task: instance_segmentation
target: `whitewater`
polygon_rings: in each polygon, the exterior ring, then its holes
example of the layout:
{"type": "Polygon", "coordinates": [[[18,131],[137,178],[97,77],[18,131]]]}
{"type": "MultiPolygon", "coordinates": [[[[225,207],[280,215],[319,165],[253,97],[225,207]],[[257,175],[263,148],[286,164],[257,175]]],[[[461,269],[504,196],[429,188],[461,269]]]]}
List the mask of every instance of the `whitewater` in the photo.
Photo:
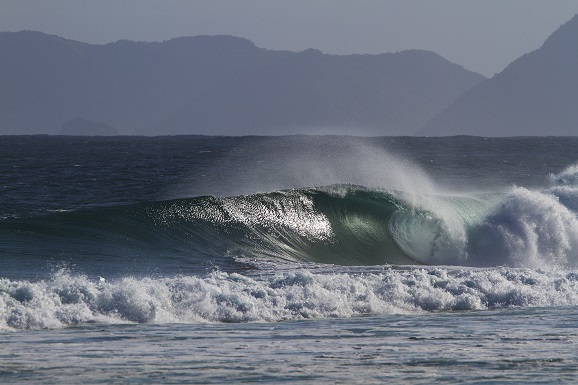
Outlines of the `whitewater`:
{"type": "Polygon", "coordinates": [[[212,383],[247,381],[393,383],[467,382],[572,383],[576,370],[578,282],[578,138],[488,138],[466,137],[433,138],[284,137],[26,137],[0,137],[0,340],[2,344],[1,382],[212,383]]]}

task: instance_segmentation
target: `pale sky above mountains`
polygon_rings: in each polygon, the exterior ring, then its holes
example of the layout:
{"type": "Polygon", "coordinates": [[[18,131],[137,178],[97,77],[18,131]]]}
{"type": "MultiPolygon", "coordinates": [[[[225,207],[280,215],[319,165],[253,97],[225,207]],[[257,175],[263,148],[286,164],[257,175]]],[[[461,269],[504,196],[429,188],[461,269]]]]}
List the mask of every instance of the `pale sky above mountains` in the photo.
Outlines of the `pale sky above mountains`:
{"type": "Polygon", "coordinates": [[[512,61],[524,54],[538,48],[551,33],[578,13],[578,0],[359,0],[355,1],[333,0],[114,0],[0,0],[0,31],[35,30],[84,42],[101,44],[123,39],[142,41],[160,41],[183,36],[227,34],[251,39],[258,47],[296,51],[313,48],[332,54],[371,53],[394,52],[409,49],[431,50],[458,64],[487,76],[501,71],[512,61]]]}

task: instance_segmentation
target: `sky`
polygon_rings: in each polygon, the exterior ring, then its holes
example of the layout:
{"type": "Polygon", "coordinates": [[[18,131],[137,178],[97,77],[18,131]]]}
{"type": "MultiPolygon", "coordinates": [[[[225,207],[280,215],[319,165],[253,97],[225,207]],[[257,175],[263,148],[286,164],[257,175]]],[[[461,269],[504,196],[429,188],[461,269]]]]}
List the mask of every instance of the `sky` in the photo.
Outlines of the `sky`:
{"type": "Polygon", "coordinates": [[[433,51],[451,61],[489,77],[502,70],[512,61],[524,54],[539,48],[548,36],[578,12],[578,0],[357,0],[353,1],[337,0],[0,0],[0,31],[34,30],[88,43],[103,44],[123,39],[139,41],[162,41],[177,37],[203,35],[231,35],[248,38],[261,48],[296,51],[314,48],[330,54],[373,54],[411,49],[423,49],[433,51]]]}

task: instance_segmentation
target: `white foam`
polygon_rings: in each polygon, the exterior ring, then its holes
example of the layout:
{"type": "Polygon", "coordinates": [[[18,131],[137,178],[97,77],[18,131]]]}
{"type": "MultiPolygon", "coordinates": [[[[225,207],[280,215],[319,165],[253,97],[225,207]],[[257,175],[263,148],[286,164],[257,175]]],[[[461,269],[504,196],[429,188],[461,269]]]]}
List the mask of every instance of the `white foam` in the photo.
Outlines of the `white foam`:
{"type": "Polygon", "coordinates": [[[557,174],[550,174],[550,180],[552,184],[561,185],[569,185],[578,187],[578,163],[569,166],[561,172],[557,174]]]}
{"type": "Polygon", "coordinates": [[[558,197],[547,191],[543,192],[521,188],[515,188],[501,203],[480,225],[477,231],[473,253],[478,265],[484,265],[489,266],[498,264],[521,267],[539,267],[556,266],[573,267],[578,264],[578,216],[561,202],[558,197]]]}
{"type": "Polygon", "coordinates": [[[84,276],[62,272],[54,275],[50,280],[37,282],[0,280],[0,330],[58,328],[84,322],[117,323],[272,322],[286,320],[335,317],[352,317],[369,314],[419,313],[427,311],[477,310],[524,306],[545,306],[578,305],[578,274],[566,271],[519,269],[454,269],[437,267],[428,269],[420,268],[393,269],[371,272],[349,268],[346,272],[337,269],[320,273],[305,269],[289,270],[252,276],[214,272],[204,277],[188,276],[165,278],[138,278],[126,277],[115,281],[97,282],[84,276]]]}

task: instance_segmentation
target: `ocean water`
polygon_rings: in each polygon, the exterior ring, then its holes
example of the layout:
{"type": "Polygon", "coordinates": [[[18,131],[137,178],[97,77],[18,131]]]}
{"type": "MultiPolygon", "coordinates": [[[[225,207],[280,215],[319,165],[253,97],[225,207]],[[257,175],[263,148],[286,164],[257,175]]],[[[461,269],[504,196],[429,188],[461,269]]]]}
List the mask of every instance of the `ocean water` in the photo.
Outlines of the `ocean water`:
{"type": "Polygon", "coordinates": [[[0,136],[0,383],[218,383],[241,382],[366,383],[575,383],[578,367],[578,137],[512,138],[450,137],[446,138],[309,136],[271,137],[100,137],[0,136]]]}

